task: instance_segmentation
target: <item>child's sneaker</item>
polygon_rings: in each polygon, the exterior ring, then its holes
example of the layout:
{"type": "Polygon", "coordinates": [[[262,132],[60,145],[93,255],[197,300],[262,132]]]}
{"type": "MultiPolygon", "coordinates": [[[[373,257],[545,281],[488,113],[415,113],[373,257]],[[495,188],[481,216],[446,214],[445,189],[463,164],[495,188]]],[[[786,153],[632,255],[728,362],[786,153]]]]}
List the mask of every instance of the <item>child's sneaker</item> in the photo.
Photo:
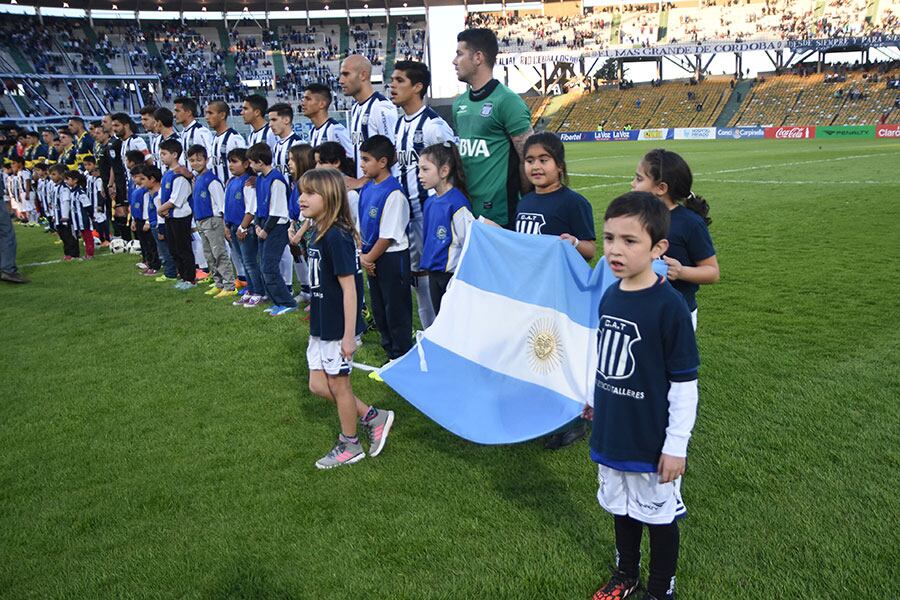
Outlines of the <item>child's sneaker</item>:
{"type": "Polygon", "coordinates": [[[243,304],[243,308],[254,308],[258,306],[262,301],[262,297],[258,295],[250,295],[243,304]]]}
{"type": "Polygon", "coordinates": [[[163,282],[170,281],[174,280],[174,278],[170,278],[168,277],[163,273],[154,279],[154,281],[159,282],[163,282]]]}
{"type": "Polygon", "coordinates": [[[232,303],[233,306],[239,306],[237,307],[243,306],[253,297],[249,295],[241,295],[234,301],[232,303]]]}
{"type": "Polygon", "coordinates": [[[158,272],[158,271],[154,269],[147,269],[141,275],[149,277],[153,277],[157,276],[158,272]]]}
{"type": "Polygon", "coordinates": [[[138,269],[142,271],[147,269],[148,267],[149,266],[145,263],[143,262],[139,262],[134,265],[138,268],[138,269]]]}
{"type": "Polygon", "coordinates": [[[73,261],[74,259],[74,257],[66,255],[63,260],[67,262],[73,261]]]}
{"type": "Polygon", "coordinates": [[[336,444],[328,454],[316,461],[315,466],[319,469],[328,469],[353,464],[365,458],[366,455],[361,445],[358,441],[354,444],[346,441],[339,437],[336,444]]]}
{"type": "Polygon", "coordinates": [[[210,296],[214,296],[218,294],[221,290],[213,284],[204,294],[210,296]]]}
{"type": "Polygon", "coordinates": [[[264,313],[271,313],[276,310],[282,308],[281,306],[277,305],[273,305],[269,307],[268,307],[263,310],[264,313]]]}
{"type": "Polygon", "coordinates": [[[272,316],[278,316],[293,312],[297,310],[297,306],[291,307],[293,306],[279,306],[276,310],[274,306],[269,314],[272,316]]]}
{"type": "Polygon", "coordinates": [[[214,299],[219,299],[228,297],[233,296],[237,294],[236,290],[229,290],[221,289],[214,297],[214,299]]]}
{"type": "Polygon", "coordinates": [[[209,278],[209,273],[200,269],[196,269],[195,274],[195,278],[198,283],[202,283],[206,282],[207,278],[209,278]]]}
{"type": "Polygon", "coordinates": [[[637,590],[638,584],[638,578],[628,576],[623,572],[617,569],[613,574],[610,580],[601,588],[597,590],[593,596],[593,600],[621,600],[628,597],[637,590]]]}
{"type": "Polygon", "coordinates": [[[361,422],[362,426],[366,431],[369,439],[369,456],[376,457],[383,449],[389,433],[394,421],[394,412],[387,410],[380,410],[374,409],[378,412],[370,420],[361,422]]]}

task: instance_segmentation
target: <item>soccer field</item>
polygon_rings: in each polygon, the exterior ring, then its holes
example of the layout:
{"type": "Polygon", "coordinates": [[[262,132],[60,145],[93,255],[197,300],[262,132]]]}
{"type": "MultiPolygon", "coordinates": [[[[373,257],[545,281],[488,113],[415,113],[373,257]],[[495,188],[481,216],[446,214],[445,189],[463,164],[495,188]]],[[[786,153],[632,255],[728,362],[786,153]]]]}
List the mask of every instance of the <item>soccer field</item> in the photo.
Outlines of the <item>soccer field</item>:
{"type": "MultiPolygon", "coordinates": [[[[612,519],[596,503],[596,472],[584,441],[558,452],[546,452],[538,442],[502,447],[475,446],[439,428],[386,387],[355,371],[352,384],[362,400],[397,411],[397,422],[384,453],[350,468],[319,472],[312,463],[329,449],[339,428],[334,407],[308,393],[305,351],[308,328],[299,312],[277,319],[209,299],[198,289],[184,294],[137,274],[134,255],[100,256],[95,261],[24,267],[31,285],[0,287],[0,319],[4,350],[0,418],[0,598],[392,598],[587,598],[608,577],[614,556],[612,519]]],[[[591,200],[599,233],[607,202],[625,191],[642,153],[659,144],[683,154],[695,173],[694,191],[709,200],[722,281],[699,292],[700,404],[683,491],[689,514],[683,525],[677,588],[682,599],[897,598],[900,594],[896,552],[900,545],[896,474],[900,465],[900,293],[900,143],[890,141],[739,141],[569,144],[567,148],[572,185],[591,200]]],[[[17,227],[20,266],[59,259],[62,248],[40,230],[17,227]]],[[[370,365],[385,362],[375,334],[369,333],[357,359],[370,365]]]]}

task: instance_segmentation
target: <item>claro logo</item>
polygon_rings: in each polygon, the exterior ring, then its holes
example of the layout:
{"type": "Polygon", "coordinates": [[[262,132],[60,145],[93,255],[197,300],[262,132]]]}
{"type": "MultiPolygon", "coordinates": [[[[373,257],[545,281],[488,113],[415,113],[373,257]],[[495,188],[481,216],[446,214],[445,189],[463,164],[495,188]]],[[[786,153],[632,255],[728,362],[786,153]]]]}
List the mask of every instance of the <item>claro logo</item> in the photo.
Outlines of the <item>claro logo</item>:
{"type": "Polygon", "coordinates": [[[876,138],[895,138],[900,139],[900,125],[887,125],[883,126],[877,126],[876,131],[876,138]]]}

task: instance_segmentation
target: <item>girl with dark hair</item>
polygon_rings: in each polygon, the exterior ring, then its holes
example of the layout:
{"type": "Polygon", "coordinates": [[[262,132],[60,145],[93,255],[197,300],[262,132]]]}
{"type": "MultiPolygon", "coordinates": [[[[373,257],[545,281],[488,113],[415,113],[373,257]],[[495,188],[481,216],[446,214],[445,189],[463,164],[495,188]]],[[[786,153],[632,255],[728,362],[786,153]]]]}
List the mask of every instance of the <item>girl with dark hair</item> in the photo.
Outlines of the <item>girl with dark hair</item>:
{"type": "MultiPolygon", "coordinates": [[[[562,240],[571,244],[586,261],[592,260],[596,252],[596,239],[592,208],[588,200],[567,186],[568,178],[563,144],[554,133],[542,132],[529,136],[524,145],[524,173],[535,189],[519,201],[515,219],[516,231],[524,234],[557,236],[562,240]]],[[[579,417],[545,439],[545,448],[553,450],[568,446],[585,436],[585,421],[579,417]]]]}
{"type": "Polygon", "coordinates": [[[435,315],[439,313],[441,302],[458,263],[469,227],[474,218],[469,200],[461,158],[455,145],[446,142],[426,147],[421,153],[419,159],[419,181],[426,190],[434,190],[436,195],[426,197],[423,214],[423,244],[419,266],[428,273],[430,296],[435,315]]]}
{"type": "Polygon", "coordinates": [[[592,260],[596,252],[596,238],[591,205],[583,196],[567,187],[568,181],[563,144],[555,134],[546,131],[529,136],[524,147],[525,174],[536,189],[522,198],[519,203],[515,220],[516,232],[539,235],[553,235],[571,243],[586,261],[592,260]]]}
{"type": "MultiPolygon", "coordinates": [[[[354,161],[347,156],[345,148],[339,142],[325,142],[314,148],[314,152],[317,168],[332,168],[338,170],[346,177],[356,178],[356,166],[354,161]]],[[[359,234],[359,217],[358,213],[359,197],[359,192],[348,188],[348,204],[354,226],[359,234]]]]}
{"type": "Polygon", "coordinates": [[[691,312],[694,329],[697,322],[697,307],[696,294],[701,284],[711,284],[719,281],[720,273],[715,251],[708,227],[711,222],[708,202],[692,192],[693,179],[691,169],[679,154],[663,149],[656,149],[647,153],[637,166],[635,176],[631,183],[631,190],[651,193],[663,202],[670,210],[671,222],[667,238],[670,244],[664,258],[668,268],[668,278],[672,284],[683,296],[691,312]]]}

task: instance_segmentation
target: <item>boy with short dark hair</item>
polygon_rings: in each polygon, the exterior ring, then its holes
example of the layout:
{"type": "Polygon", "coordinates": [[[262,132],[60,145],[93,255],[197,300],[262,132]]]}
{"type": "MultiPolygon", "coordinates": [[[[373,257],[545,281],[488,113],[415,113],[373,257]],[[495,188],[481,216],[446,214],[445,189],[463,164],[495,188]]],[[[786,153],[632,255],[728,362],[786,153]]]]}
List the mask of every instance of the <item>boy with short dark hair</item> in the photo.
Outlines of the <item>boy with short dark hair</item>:
{"type": "Polygon", "coordinates": [[[409,204],[398,180],[390,174],[396,155],[394,146],[386,136],[374,135],[360,144],[360,155],[363,174],[371,180],[360,190],[359,211],[359,223],[362,241],[360,261],[367,273],[372,303],[373,316],[381,336],[381,344],[391,359],[399,358],[412,347],[412,306],[410,257],[407,230],[410,218],[409,204]]]}
{"type": "Polygon", "coordinates": [[[604,256],[617,279],[600,301],[598,337],[599,356],[593,410],[586,408],[586,417],[593,411],[593,430],[590,442],[590,457],[599,464],[599,489],[596,497],[603,508],[614,515],[617,565],[611,580],[595,593],[594,600],[621,600],[635,591],[639,583],[640,549],[643,526],[647,524],[650,534],[650,572],[644,600],[674,600],[679,538],[677,520],[687,513],[680,494],[681,476],[685,471],[687,446],[697,414],[699,357],[690,314],[682,295],[652,269],[652,262],[666,252],[669,213],[664,204],[647,192],[630,192],[613,200],[604,216],[604,256]]]}
{"type": "Polygon", "coordinates": [[[201,144],[197,144],[188,148],[188,157],[189,165],[196,175],[193,182],[192,203],[193,214],[202,243],[203,250],[213,282],[206,294],[220,298],[235,295],[234,275],[225,240],[223,219],[225,198],[224,186],[213,171],[208,168],[208,153],[206,147],[201,144]]]}
{"type": "Polygon", "coordinates": [[[265,311],[273,316],[278,316],[295,311],[297,304],[286,284],[278,266],[288,242],[288,227],[289,223],[288,200],[290,189],[284,177],[273,165],[273,151],[264,141],[253,145],[248,149],[246,155],[251,168],[256,174],[255,188],[256,196],[256,223],[255,232],[260,242],[260,264],[266,293],[274,305],[265,311]]]}
{"type": "Polygon", "coordinates": [[[142,271],[142,275],[156,277],[161,265],[155,238],[156,212],[147,184],[147,175],[148,169],[157,169],[154,165],[147,163],[136,166],[130,171],[135,185],[134,198],[131,204],[132,208],[132,230],[139,241],[145,266],[142,271]]]}
{"type": "Polygon", "coordinates": [[[170,139],[160,143],[160,160],[167,168],[161,182],[159,214],[165,218],[166,238],[175,263],[180,281],[175,284],[176,289],[187,290],[195,287],[196,272],[191,242],[191,229],[192,211],[189,201],[191,194],[191,183],[177,169],[182,151],[182,146],[179,141],[170,139]]]}

